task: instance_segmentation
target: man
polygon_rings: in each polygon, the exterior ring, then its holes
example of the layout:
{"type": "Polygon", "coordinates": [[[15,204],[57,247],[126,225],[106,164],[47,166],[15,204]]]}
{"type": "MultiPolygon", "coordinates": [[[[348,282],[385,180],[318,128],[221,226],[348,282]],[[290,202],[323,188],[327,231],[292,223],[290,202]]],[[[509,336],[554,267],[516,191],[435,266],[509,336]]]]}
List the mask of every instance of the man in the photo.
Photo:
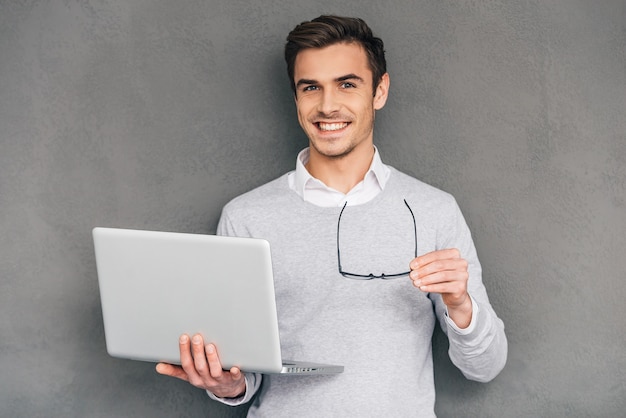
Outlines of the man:
{"type": "Polygon", "coordinates": [[[285,54],[300,125],[309,138],[309,147],[299,154],[295,170],[226,204],[218,228],[218,234],[259,237],[269,240],[272,246],[278,315],[284,356],[345,365],[345,373],[331,376],[270,376],[241,372],[237,367],[223,371],[215,347],[197,335],[180,337],[181,367],[159,363],[157,372],[189,381],[222,402],[235,405],[254,399],[249,411],[250,416],[434,416],[434,388],[431,337],[437,318],[450,339],[449,357],[470,380],[489,381],[497,375],[506,363],[507,345],[503,324],[491,307],[481,277],[481,269],[468,228],[453,197],[383,164],[373,142],[374,114],[386,104],[390,82],[386,69],[383,44],[361,19],[323,16],[297,26],[288,36],[285,54]]]}

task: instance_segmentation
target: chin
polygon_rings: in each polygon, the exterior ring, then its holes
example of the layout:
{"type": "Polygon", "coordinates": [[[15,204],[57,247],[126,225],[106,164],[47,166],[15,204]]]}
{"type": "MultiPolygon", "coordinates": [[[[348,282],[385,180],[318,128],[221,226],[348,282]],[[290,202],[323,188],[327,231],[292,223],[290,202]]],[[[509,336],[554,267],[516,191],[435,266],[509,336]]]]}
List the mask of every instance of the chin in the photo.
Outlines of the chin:
{"type": "Polygon", "coordinates": [[[317,153],[327,158],[338,159],[342,158],[348,155],[353,151],[354,147],[340,148],[323,148],[314,147],[317,153]]]}

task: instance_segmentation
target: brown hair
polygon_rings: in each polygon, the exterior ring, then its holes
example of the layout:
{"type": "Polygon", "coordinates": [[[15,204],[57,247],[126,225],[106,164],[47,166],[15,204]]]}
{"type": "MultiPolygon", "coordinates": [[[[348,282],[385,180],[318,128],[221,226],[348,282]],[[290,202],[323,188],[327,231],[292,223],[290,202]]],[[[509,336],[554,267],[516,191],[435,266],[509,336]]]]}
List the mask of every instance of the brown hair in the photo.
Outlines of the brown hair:
{"type": "Polygon", "coordinates": [[[294,28],[287,37],[284,54],[292,90],[295,92],[294,68],[297,55],[302,49],[321,48],[343,42],[351,43],[356,42],[364,48],[367,56],[370,69],[373,74],[373,86],[375,90],[386,71],[386,64],[383,41],[379,38],[374,36],[370,28],[362,19],[327,15],[323,15],[310,21],[303,22],[294,28]]]}

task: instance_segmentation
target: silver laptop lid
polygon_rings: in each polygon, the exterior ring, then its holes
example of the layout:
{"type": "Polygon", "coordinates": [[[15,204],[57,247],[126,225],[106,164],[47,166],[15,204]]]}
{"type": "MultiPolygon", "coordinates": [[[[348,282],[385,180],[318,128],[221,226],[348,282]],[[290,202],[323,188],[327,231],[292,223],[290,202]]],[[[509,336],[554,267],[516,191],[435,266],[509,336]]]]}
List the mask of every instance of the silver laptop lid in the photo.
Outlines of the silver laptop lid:
{"type": "Polygon", "coordinates": [[[269,242],[260,239],[108,228],[94,228],[93,233],[107,349],[111,356],[138,360],[174,363],[180,363],[178,341],[181,334],[201,333],[206,341],[215,343],[224,368],[239,366],[242,370],[269,373],[278,373],[282,369],[269,242]]]}

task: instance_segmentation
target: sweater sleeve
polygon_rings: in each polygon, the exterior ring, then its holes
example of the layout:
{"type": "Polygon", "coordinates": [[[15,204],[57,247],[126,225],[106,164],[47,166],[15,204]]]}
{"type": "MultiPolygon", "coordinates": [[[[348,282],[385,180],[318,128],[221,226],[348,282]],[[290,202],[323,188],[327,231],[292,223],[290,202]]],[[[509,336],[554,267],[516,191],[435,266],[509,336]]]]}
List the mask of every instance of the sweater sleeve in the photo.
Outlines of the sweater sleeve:
{"type": "Polygon", "coordinates": [[[459,329],[447,315],[447,309],[440,295],[436,294],[431,294],[440,323],[449,340],[449,356],[454,365],[459,368],[466,378],[481,382],[488,382],[497,376],[503,368],[507,360],[508,346],[503,323],[493,309],[489,301],[485,287],[482,281],[482,271],[475,247],[468,227],[458,206],[454,200],[450,208],[449,216],[444,219],[440,219],[440,226],[437,241],[437,249],[457,248],[468,263],[469,276],[468,291],[472,300],[473,311],[470,326],[465,329],[459,329]]]}

